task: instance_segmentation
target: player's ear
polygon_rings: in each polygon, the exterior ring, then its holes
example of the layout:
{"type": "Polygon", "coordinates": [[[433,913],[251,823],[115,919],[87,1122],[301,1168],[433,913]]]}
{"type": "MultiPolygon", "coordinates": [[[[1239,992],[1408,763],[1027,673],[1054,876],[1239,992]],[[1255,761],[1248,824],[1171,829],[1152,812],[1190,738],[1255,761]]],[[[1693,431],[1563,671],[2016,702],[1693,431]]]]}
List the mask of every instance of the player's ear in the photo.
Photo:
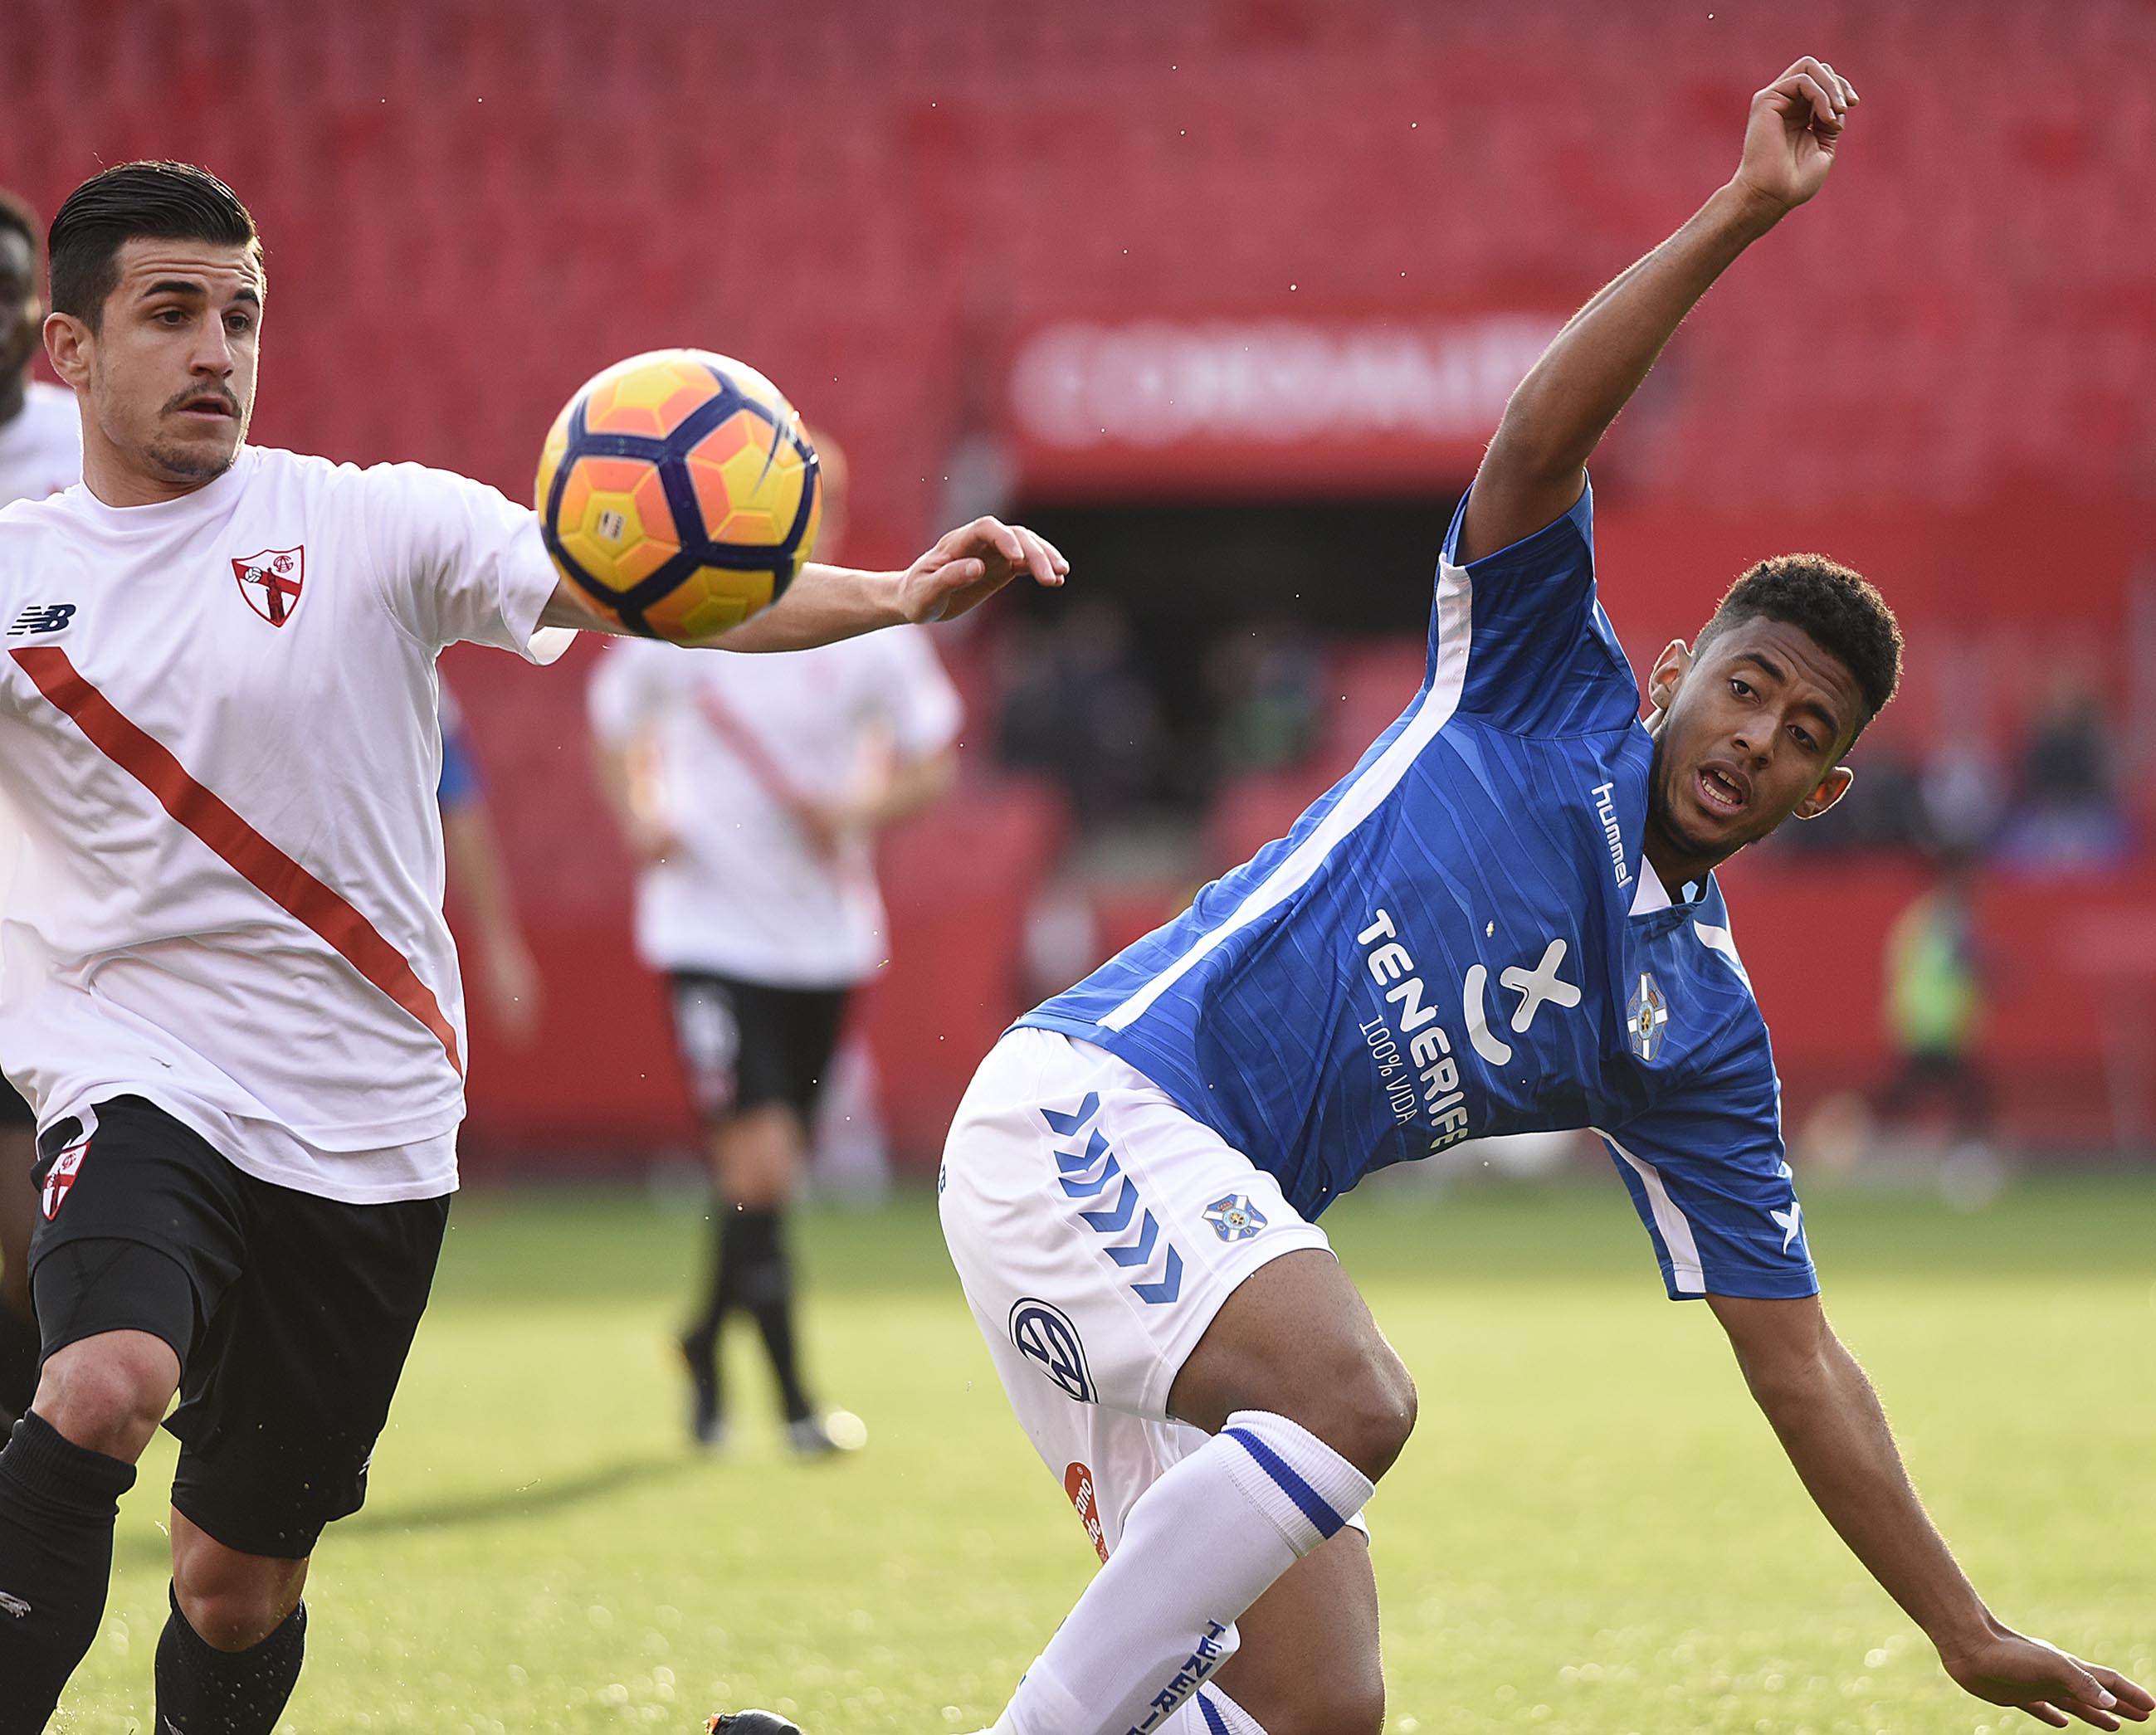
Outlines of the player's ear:
{"type": "Polygon", "coordinates": [[[1648,685],[1648,697],[1655,711],[1666,711],[1674,698],[1684,675],[1692,663],[1694,652],[1682,639],[1674,639],[1666,646],[1650,671],[1648,685]]]}
{"type": "Polygon", "coordinates": [[[1845,793],[1854,781],[1854,769],[1845,765],[1840,765],[1834,767],[1793,810],[1794,816],[1801,819],[1815,819],[1835,804],[1845,793]]]}
{"type": "Polygon", "coordinates": [[[50,364],[62,382],[74,388],[87,389],[90,376],[89,352],[93,339],[85,323],[72,316],[55,311],[47,314],[43,325],[44,342],[50,364]]]}

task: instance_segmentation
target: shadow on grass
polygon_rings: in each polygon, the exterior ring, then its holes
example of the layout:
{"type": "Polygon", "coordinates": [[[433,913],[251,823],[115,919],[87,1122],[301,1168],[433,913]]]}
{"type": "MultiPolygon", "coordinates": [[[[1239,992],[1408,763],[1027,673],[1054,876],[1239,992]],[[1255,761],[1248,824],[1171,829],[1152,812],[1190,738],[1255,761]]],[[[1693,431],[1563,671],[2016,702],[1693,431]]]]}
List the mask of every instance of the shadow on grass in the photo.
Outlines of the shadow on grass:
{"type": "MultiPolygon", "coordinates": [[[[325,1539],[449,1530],[530,1518],[626,1491],[672,1481],[696,1468],[696,1461],[684,1455],[642,1456],[593,1466],[575,1475],[542,1478],[513,1487],[482,1491],[413,1506],[371,1507],[331,1527],[325,1539]]],[[[116,1539],[115,1568],[150,1567],[168,1559],[169,1549],[165,1536],[131,1532],[116,1539]]]]}

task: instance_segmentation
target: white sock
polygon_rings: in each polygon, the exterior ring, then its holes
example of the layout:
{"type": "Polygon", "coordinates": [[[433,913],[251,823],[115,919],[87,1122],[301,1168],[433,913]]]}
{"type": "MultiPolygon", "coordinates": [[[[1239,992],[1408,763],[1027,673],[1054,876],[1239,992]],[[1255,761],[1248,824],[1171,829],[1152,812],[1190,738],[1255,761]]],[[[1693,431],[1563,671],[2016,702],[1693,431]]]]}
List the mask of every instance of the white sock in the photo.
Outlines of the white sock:
{"type": "Polygon", "coordinates": [[[1161,1735],[1267,1735],[1262,1726],[1216,1686],[1209,1683],[1190,1698],[1161,1729],[1161,1735]]]}
{"type": "Polygon", "coordinates": [[[1173,1712],[1234,1653],[1235,1620],[1296,1561],[1333,1534],[1368,1501],[1373,1485],[1317,1437],[1286,1419],[1256,1410],[1231,1414],[1222,1433],[1168,1471],[1132,1506],[1118,1546],[1016,1690],[992,1735],[1166,1735],[1173,1712]]]}

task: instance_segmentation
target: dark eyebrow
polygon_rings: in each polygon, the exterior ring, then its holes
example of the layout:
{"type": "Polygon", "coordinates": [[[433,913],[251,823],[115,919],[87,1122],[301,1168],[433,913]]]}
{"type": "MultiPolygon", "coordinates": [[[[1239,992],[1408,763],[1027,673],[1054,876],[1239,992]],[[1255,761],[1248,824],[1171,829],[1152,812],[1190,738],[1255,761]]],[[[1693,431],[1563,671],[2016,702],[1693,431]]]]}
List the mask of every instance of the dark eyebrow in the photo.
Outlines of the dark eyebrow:
{"type": "MultiPolygon", "coordinates": [[[[1830,740],[1839,740],[1841,725],[1835,714],[1818,700],[1807,697],[1799,702],[1797,708],[1815,716],[1824,725],[1830,740]]],[[[1735,660],[1741,662],[1748,661],[1755,665],[1772,680],[1785,685],[1788,678],[1784,670],[1771,659],[1754,649],[1739,652],[1735,660]]]]}
{"type": "MultiPolygon", "coordinates": [[[[172,294],[198,299],[206,298],[207,291],[200,283],[182,280],[161,280],[150,284],[142,292],[142,299],[147,299],[161,294],[172,294]]],[[[260,296],[253,287],[244,286],[235,292],[234,300],[250,302],[260,306],[260,296]]]]}

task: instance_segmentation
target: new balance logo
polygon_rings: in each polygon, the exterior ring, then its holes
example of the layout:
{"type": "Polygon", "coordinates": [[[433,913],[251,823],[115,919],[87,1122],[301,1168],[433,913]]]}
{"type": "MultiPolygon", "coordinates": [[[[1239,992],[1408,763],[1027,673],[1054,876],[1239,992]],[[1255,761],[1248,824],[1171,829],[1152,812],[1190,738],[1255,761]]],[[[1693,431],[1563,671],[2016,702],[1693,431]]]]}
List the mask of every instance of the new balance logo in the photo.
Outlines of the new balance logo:
{"type": "Polygon", "coordinates": [[[25,1619],[33,1612],[32,1606],[28,1601],[8,1593],[0,1592],[0,1612],[17,1620],[25,1619]]]}
{"type": "Polygon", "coordinates": [[[49,634],[61,630],[69,624],[78,605],[64,603],[42,605],[33,604],[23,609],[8,629],[8,636],[49,634]]]}

